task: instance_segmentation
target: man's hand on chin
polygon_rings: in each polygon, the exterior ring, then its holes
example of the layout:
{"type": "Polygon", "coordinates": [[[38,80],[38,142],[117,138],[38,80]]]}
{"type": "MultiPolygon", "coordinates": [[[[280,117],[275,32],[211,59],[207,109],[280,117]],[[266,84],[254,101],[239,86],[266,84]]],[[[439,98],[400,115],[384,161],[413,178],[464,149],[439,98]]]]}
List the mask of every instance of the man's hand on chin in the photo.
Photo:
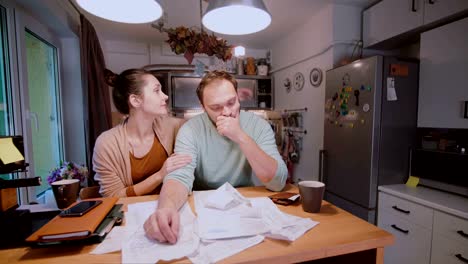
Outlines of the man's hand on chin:
{"type": "Polygon", "coordinates": [[[239,115],[238,113],[235,117],[227,116],[222,116],[222,115],[217,117],[216,124],[217,130],[219,134],[228,138],[237,143],[239,143],[239,141],[244,132],[240,126],[239,115]]]}

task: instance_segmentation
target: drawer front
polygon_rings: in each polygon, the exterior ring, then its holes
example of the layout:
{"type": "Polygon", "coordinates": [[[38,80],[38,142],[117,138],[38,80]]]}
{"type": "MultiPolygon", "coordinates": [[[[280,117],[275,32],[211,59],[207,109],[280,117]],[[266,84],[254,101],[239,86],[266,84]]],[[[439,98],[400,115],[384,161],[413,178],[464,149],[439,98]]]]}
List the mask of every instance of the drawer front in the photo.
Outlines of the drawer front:
{"type": "Polygon", "coordinates": [[[378,207],[379,213],[385,210],[386,211],[405,220],[410,222],[415,223],[431,230],[432,230],[433,218],[433,209],[428,208],[424,206],[381,192],[379,192],[379,200],[378,207]]]}
{"type": "Polygon", "coordinates": [[[467,249],[468,247],[468,220],[464,219],[444,213],[443,212],[435,211],[434,214],[434,225],[433,230],[438,233],[459,243],[464,244],[467,249]]]}
{"type": "Polygon", "coordinates": [[[434,233],[432,248],[431,260],[431,264],[461,264],[468,263],[468,246],[459,242],[446,237],[438,233],[434,233]]]}
{"type": "Polygon", "coordinates": [[[398,264],[428,264],[430,260],[431,250],[431,240],[432,234],[431,230],[412,223],[392,214],[382,210],[380,210],[378,216],[378,226],[383,229],[391,233],[395,236],[395,242],[393,245],[385,247],[384,252],[384,263],[392,264],[393,263],[398,264]]]}

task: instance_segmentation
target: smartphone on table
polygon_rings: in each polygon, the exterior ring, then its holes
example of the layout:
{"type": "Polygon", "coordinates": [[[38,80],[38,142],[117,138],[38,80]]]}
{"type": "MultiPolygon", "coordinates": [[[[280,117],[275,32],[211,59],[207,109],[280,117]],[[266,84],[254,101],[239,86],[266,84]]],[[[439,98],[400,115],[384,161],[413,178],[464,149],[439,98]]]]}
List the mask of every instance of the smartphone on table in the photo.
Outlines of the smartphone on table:
{"type": "Polygon", "coordinates": [[[59,215],[62,217],[77,217],[81,216],[85,214],[95,207],[102,203],[102,201],[98,200],[94,200],[96,201],[82,201],[70,208],[62,211],[59,215]]]}

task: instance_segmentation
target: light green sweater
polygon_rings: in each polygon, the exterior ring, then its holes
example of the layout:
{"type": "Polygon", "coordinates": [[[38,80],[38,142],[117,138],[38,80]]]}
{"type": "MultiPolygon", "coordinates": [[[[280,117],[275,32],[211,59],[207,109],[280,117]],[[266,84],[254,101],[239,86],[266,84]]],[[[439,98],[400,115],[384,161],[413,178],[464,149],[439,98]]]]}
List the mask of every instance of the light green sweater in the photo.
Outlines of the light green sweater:
{"type": "MultiPolygon", "coordinates": [[[[175,145],[174,153],[184,153],[192,155],[192,162],[186,166],[172,172],[165,177],[164,181],[171,179],[177,180],[184,184],[190,193],[193,190],[216,189],[226,182],[229,182],[233,187],[254,186],[252,177],[256,177],[248,161],[238,145],[234,142],[218,133],[215,126],[211,121],[205,112],[189,120],[180,128],[175,145]]],[[[276,160],[278,165],[275,177],[269,182],[264,185],[269,189],[275,191],[279,191],[284,188],[288,172],[286,166],[277,149],[273,132],[270,125],[266,121],[252,113],[240,111],[240,125],[244,132],[248,134],[258,145],[264,152],[276,160]]]]}

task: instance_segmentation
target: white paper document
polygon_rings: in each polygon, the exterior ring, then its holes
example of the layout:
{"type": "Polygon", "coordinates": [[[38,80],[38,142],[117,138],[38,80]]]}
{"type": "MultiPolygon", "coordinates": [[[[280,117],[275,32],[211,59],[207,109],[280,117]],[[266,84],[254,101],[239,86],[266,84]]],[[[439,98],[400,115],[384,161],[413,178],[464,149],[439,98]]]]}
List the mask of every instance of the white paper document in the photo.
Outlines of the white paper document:
{"type": "Polygon", "coordinates": [[[191,210],[190,206],[186,203],[180,210],[180,224],[178,241],[174,244],[160,243],[147,237],[143,228],[143,225],[147,218],[154,212],[157,205],[157,201],[155,202],[140,203],[129,205],[127,214],[128,218],[126,220],[127,235],[122,245],[122,263],[155,263],[160,260],[167,261],[182,258],[194,252],[199,247],[199,239],[194,230],[194,225],[195,217],[191,210]]]}
{"type": "Polygon", "coordinates": [[[319,223],[308,218],[303,218],[283,213],[278,208],[269,198],[265,197],[248,199],[239,194],[239,200],[246,199],[250,201],[239,203],[235,206],[226,207],[226,209],[219,209],[211,207],[210,200],[217,195],[218,190],[208,191],[196,191],[193,193],[195,201],[195,207],[197,212],[198,218],[196,222],[198,227],[198,234],[203,242],[218,239],[226,239],[259,235],[264,235],[272,238],[293,241],[319,223]]]}
{"type": "Polygon", "coordinates": [[[120,251],[122,247],[122,241],[124,241],[126,233],[126,230],[124,226],[114,226],[111,231],[107,234],[106,238],[92,251],[91,250],[90,254],[104,254],[113,252],[120,251]]]}
{"type": "Polygon", "coordinates": [[[208,264],[217,262],[228,257],[236,254],[263,241],[265,237],[261,236],[253,236],[253,237],[230,239],[228,240],[220,240],[213,242],[202,242],[200,245],[198,250],[192,255],[187,256],[193,263],[198,264],[208,264]]]}

